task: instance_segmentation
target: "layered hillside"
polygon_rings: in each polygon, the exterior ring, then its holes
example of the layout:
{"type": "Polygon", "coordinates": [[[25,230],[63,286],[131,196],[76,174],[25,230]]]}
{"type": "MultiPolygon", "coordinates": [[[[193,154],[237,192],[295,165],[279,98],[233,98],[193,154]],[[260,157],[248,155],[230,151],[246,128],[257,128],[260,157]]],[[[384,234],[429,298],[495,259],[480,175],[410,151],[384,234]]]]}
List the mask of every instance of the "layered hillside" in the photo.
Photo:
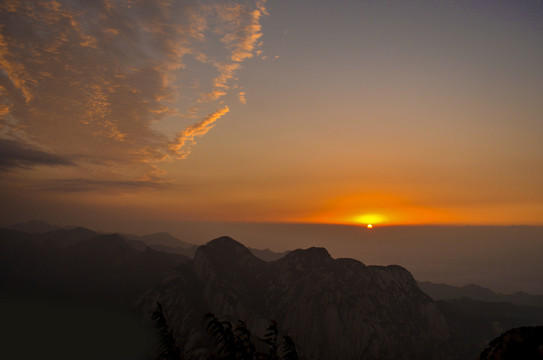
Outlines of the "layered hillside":
{"type": "Polygon", "coordinates": [[[0,286],[2,293],[36,297],[51,297],[119,305],[129,305],[143,293],[157,284],[180,263],[187,262],[188,258],[181,255],[158,252],[143,245],[140,250],[135,249],[134,242],[116,234],[102,235],[84,228],[57,230],[39,234],[32,234],[6,229],[0,229],[0,286]]]}

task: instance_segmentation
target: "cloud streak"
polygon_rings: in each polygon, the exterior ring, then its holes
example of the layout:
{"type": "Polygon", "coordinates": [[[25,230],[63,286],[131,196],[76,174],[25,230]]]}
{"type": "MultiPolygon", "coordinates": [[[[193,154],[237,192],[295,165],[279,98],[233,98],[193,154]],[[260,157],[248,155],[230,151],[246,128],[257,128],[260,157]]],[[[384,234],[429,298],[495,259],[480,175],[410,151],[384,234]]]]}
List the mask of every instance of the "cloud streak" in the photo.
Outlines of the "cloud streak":
{"type": "Polygon", "coordinates": [[[26,144],[23,144],[14,140],[6,139],[0,139],[0,171],[8,171],[14,168],[29,168],[42,165],[47,166],[74,166],[75,164],[68,158],[58,155],[49,153],[32,147],[26,144]]]}
{"type": "Polygon", "coordinates": [[[216,121],[220,119],[224,115],[229,112],[229,107],[224,107],[207,116],[205,119],[198,123],[192,125],[178,134],[176,140],[170,145],[170,149],[178,159],[183,159],[187,158],[191,151],[192,146],[195,145],[195,138],[204,136],[206,134],[215,126],[216,121]]]}

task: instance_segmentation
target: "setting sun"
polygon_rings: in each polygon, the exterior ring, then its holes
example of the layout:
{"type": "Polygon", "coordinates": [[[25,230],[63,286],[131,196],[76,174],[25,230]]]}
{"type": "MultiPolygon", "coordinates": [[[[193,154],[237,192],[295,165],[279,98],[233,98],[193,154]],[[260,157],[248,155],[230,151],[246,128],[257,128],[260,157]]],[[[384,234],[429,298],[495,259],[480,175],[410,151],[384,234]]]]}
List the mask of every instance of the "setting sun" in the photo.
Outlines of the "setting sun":
{"type": "Polygon", "coordinates": [[[368,224],[367,227],[368,229],[372,229],[373,227],[373,225],[372,224],[368,224]]]}

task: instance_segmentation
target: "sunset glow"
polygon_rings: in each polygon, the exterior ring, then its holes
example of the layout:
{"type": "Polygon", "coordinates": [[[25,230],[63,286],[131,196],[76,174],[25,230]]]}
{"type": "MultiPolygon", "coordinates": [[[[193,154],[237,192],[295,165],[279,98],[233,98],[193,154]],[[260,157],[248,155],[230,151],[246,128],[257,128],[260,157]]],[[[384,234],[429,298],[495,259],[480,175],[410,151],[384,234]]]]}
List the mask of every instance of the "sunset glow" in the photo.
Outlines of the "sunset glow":
{"type": "Polygon", "coordinates": [[[543,13],[536,3],[440,3],[430,6],[425,2],[346,2],[339,7],[334,2],[246,1],[97,2],[91,6],[68,0],[31,2],[11,1],[0,6],[0,153],[0,194],[3,200],[2,217],[7,223],[37,218],[68,225],[88,221],[98,226],[120,216],[128,222],[193,221],[245,222],[290,222],[387,225],[408,224],[543,224],[543,101],[543,13]]]}
{"type": "Polygon", "coordinates": [[[362,214],[364,215],[359,215],[353,218],[356,223],[365,224],[369,224],[368,227],[372,227],[369,225],[374,224],[379,224],[385,222],[386,218],[385,216],[377,214],[362,214]]]}

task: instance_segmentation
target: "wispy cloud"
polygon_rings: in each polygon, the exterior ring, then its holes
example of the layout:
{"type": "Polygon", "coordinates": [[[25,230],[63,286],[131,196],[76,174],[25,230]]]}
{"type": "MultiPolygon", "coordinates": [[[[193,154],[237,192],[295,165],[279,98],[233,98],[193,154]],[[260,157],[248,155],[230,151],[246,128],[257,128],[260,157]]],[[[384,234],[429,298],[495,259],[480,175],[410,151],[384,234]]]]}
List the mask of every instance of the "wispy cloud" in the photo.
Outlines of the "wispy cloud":
{"type": "Polygon", "coordinates": [[[239,92],[238,96],[239,101],[243,104],[247,104],[246,95],[246,93],[244,92],[239,92]]]}
{"type": "Polygon", "coordinates": [[[234,32],[229,32],[223,36],[223,40],[228,46],[232,48],[231,60],[235,62],[240,62],[246,59],[253,57],[259,40],[262,35],[260,20],[262,16],[267,14],[264,4],[265,4],[264,0],[257,3],[256,9],[252,10],[236,8],[234,12],[236,16],[230,16],[231,23],[235,23],[238,24],[238,20],[241,16],[246,20],[241,28],[234,32]]]}
{"type": "Polygon", "coordinates": [[[170,150],[174,153],[177,158],[182,159],[186,158],[190,154],[192,146],[196,143],[194,138],[203,136],[215,126],[216,121],[229,111],[229,107],[224,107],[207,116],[205,119],[198,123],[192,125],[178,134],[176,139],[170,146],[170,150]]]}
{"type": "MultiPolygon", "coordinates": [[[[262,35],[260,20],[266,13],[264,1],[205,1],[201,0],[175,1],[79,1],[63,0],[34,2],[11,0],[0,3],[0,137],[25,139],[50,150],[61,158],[70,154],[78,154],[76,161],[83,177],[87,164],[85,158],[98,158],[115,166],[115,172],[129,173],[137,179],[156,172],[160,162],[188,156],[196,138],[205,135],[228,110],[228,101],[244,101],[245,95],[240,93],[237,77],[244,61],[256,55],[262,35]],[[178,121],[184,126],[167,132],[154,125],[168,119],[170,123],[187,118],[202,119],[186,128],[186,121],[178,121]],[[210,109],[219,109],[209,115],[210,109]]],[[[101,168],[107,178],[112,172],[101,168]]]]}

